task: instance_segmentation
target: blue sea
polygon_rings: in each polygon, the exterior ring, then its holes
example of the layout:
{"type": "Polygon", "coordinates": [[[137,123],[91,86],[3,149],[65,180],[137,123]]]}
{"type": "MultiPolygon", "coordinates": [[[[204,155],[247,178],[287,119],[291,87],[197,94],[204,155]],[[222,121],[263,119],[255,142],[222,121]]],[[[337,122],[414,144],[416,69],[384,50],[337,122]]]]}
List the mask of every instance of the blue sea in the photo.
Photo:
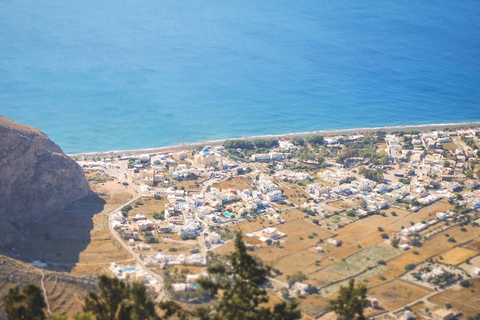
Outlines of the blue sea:
{"type": "Polygon", "coordinates": [[[404,1],[400,0],[273,1],[269,0],[218,1],[72,0],[0,0],[0,114],[43,131],[68,153],[147,148],[223,138],[349,128],[480,121],[480,6],[477,0],[404,1]]]}

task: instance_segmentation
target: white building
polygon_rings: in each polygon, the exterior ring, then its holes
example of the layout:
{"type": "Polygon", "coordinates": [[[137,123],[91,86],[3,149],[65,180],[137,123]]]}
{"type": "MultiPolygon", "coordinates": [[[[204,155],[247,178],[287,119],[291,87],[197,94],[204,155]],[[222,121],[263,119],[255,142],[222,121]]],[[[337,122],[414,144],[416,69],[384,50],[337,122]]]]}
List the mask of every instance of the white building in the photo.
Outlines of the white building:
{"type": "Polygon", "coordinates": [[[281,191],[277,190],[266,194],[266,199],[273,202],[278,201],[283,199],[283,196],[281,191]]]}

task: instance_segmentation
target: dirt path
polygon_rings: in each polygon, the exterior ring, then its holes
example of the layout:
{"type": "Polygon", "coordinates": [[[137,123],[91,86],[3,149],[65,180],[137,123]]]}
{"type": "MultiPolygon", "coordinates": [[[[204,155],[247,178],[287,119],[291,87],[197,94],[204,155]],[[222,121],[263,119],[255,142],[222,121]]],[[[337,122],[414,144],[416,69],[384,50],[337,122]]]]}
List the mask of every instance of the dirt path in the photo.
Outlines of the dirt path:
{"type": "Polygon", "coordinates": [[[48,299],[47,292],[44,285],[44,274],[43,270],[39,269],[36,269],[42,274],[41,283],[41,287],[43,291],[44,297],[46,303],[47,309],[48,314],[51,315],[51,311],[48,299]]]}

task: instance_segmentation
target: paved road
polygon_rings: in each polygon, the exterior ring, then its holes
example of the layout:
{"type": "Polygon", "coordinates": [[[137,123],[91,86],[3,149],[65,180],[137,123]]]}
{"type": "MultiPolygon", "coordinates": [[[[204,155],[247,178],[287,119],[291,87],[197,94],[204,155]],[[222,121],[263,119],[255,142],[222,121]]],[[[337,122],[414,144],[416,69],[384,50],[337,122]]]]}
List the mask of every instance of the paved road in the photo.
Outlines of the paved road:
{"type": "Polygon", "coordinates": [[[124,203],[107,214],[109,219],[108,218],[109,229],[111,233],[120,243],[132,256],[136,261],[137,265],[145,272],[147,273],[153,278],[158,281],[161,289],[159,294],[157,298],[157,301],[163,300],[166,296],[165,292],[163,289],[163,279],[157,274],[152,271],[145,265],[144,261],[140,258],[140,254],[137,253],[128,245],[125,242],[120,236],[113,228],[113,221],[111,218],[114,212],[118,211],[125,206],[135,202],[143,195],[139,187],[132,183],[128,180],[129,184],[137,191],[137,195],[130,200],[124,203]]]}

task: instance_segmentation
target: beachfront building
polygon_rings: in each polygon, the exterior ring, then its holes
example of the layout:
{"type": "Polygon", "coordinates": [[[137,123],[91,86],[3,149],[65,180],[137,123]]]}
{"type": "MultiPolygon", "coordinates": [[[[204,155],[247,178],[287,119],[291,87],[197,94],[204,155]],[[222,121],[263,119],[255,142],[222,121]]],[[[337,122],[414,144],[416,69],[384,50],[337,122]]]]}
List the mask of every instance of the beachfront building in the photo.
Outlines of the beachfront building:
{"type": "Polygon", "coordinates": [[[294,144],[287,140],[283,139],[279,139],[278,141],[279,145],[279,148],[285,150],[298,150],[298,147],[294,145],[294,144]]]}
{"type": "Polygon", "coordinates": [[[274,160],[277,161],[283,160],[285,157],[286,156],[282,153],[271,152],[267,154],[255,154],[251,156],[251,158],[253,161],[262,162],[270,162],[274,160]]]}

